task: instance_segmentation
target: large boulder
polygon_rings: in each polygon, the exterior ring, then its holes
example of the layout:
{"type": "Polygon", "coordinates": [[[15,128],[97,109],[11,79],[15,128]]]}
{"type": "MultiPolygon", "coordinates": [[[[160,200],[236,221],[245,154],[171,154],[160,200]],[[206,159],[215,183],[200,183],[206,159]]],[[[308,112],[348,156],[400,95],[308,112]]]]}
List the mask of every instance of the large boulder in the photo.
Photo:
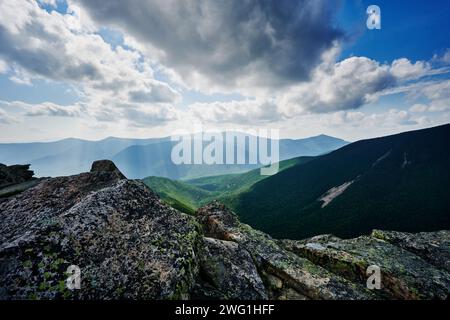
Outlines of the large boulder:
{"type": "Polygon", "coordinates": [[[220,293],[220,298],[233,299],[242,299],[247,300],[264,299],[268,298],[265,287],[249,253],[235,242],[221,240],[205,237],[203,240],[203,250],[200,251],[200,263],[202,271],[202,275],[206,278],[207,282],[213,285],[220,293]]]}
{"type": "Polygon", "coordinates": [[[49,179],[5,202],[0,205],[0,299],[51,299],[55,298],[78,299],[166,299],[187,298],[198,274],[198,265],[195,253],[201,243],[198,226],[194,218],[181,213],[162,203],[156,195],[141,182],[123,179],[115,170],[93,170],[93,172],[67,177],[49,179]],[[66,284],[67,268],[73,264],[81,269],[81,290],[69,290],[66,284]]]}

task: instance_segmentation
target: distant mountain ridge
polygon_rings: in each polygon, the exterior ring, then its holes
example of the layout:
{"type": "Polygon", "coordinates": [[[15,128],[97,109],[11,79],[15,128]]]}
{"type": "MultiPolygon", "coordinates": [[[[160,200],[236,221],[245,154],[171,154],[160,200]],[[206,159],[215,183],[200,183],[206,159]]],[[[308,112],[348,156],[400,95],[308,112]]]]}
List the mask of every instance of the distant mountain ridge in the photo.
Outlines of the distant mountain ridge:
{"type": "MultiPolygon", "coordinates": [[[[149,176],[160,176],[175,179],[185,179],[213,175],[244,172],[259,167],[258,165],[241,165],[237,164],[231,165],[177,165],[173,164],[170,157],[172,148],[177,142],[171,141],[169,137],[146,139],[131,139],[110,137],[99,141],[91,141],[70,138],[54,142],[16,143],[6,143],[0,144],[0,163],[9,164],[31,164],[31,169],[35,171],[36,176],[60,176],[77,174],[88,170],[92,162],[98,159],[109,159],[114,161],[122,172],[131,178],[143,178],[149,176]]],[[[280,139],[280,160],[301,156],[311,156],[329,152],[349,143],[343,140],[327,136],[317,136],[309,138],[293,140],[285,139],[280,139]]]]}

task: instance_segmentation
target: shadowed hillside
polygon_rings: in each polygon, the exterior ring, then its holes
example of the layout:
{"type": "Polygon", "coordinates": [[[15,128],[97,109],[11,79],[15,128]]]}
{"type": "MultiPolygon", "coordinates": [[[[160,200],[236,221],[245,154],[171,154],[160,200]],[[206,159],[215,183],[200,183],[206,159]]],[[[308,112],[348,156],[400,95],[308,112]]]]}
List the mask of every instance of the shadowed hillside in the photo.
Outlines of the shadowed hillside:
{"type": "Polygon", "coordinates": [[[235,209],[244,221],[277,237],[301,238],[322,233],[332,233],[339,236],[348,237],[369,233],[374,228],[390,229],[402,231],[430,231],[450,227],[450,195],[450,124],[438,127],[410,132],[379,138],[359,141],[303,164],[295,166],[257,183],[247,192],[240,194],[236,200],[235,209]]]}

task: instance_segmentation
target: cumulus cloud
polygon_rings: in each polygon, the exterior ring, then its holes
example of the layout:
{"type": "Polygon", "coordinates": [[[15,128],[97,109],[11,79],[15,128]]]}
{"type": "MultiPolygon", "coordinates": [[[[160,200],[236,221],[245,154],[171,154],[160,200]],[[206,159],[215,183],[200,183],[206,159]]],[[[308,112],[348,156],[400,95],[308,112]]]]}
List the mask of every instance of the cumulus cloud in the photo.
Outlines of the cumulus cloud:
{"type": "Polygon", "coordinates": [[[405,110],[389,109],[388,111],[379,113],[366,114],[358,111],[338,111],[322,117],[320,120],[328,126],[372,127],[370,128],[385,127],[390,127],[394,128],[400,126],[409,126],[418,125],[422,120],[414,117],[412,114],[405,110]]]}
{"type": "Polygon", "coordinates": [[[41,104],[32,106],[28,106],[25,115],[28,116],[49,116],[70,117],[80,117],[84,112],[83,108],[79,105],[69,106],[61,106],[50,102],[46,102],[41,104]]]}
{"type": "Polygon", "coordinates": [[[178,112],[174,108],[167,106],[162,106],[158,108],[146,109],[141,107],[135,108],[127,108],[122,111],[126,119],[133,125],[137,127],[158,126],[163,125],[169,121],[173,121],[178,119],[178,112]]]}
{"type": "Polygon", "coordinates": [[[195,0],[181,1],[175,0],[163,1],[129,1],[111,0],[107,3],[99,0],[75,0],[87,10],[95,21],[122,29],[124,33],[134,39],[165,64],[183,76],[186,84],[194,86],[202,82],[209,87],[214,86],[231,87],[276,85],[301,81],[308,78],[312,69],[319,63],[322,53],[330,48],[335,40],[343,34],[332,25],[332,16],[336,9],[337,3],[323,0],[296,0],[265,1],[251,0],[245,1],[237,0],[223,1],[195,0]]]}
{"type": "Polygon", "coordinates": [[[129,97],[130,101],[140,103],[170,103],[175,101],[175,100],[180,98],[179,94],[169,86],[166,84],[161,83],[157,83],[150,86],[147,85],[142,88],[134,90],[129,92],[129,97]]]}
{"type": "MultiPolygon", "coordinates": [[[[336,3],[323,0],[273,1],[245,0],[213,1],[207,0],[129,1],[69,0],[67,12],[61,13],[51,9],[59,5],[58,0],[0,0],[0,74],[7,74],[10,80],[23,85],[33,85],[36,79],[64,83],[79,94],[79,102],[66,107],[50,102],[38,104],[14,102],[0,114],[2,123],[11,123],[17,115],[27,122],[27,117],[77,117],[93,126],[113,126],[118,123],[135,127],[137,131],[149,127],[189,125],[195,120],[213,124],[264,125],[268,123],[310,118],[334,126],[370,124],[375,128],[385,122],[392,126],[424,124],[425,112],[450,110],[450,83],[442,78],[429,81],[432,76],[450,71],[444,64],[450,61],[448,51],[427,62],[400,58],[390,63],[381,63],[365,57],[352,57],[339,61],[342,32],[332,25],[336,3]],[[404,93],[413,106],[407,111],[394,110],[380,114],[368,115],[358,109],[386,94],[404,93]],[[216,102],[191,103],[186,110],[176,108],[198,94],[217,93],[238,93],[243,99],[228,101],[221,96],[216,102]],[[120,34],[121,41],[111,41],[101,30],[120,34]],[[196,89],[191,97],[185,89],[196,89]],[[22,112],[8,113],[13,107],[22,112]]],[[[220,96],[210,95],[206,102],[220,96]]]]}
{"type": "Polygon", "coordinates": [[[442,81],[431,81],[420,83],[416,85],[411,88],[408,94],[411,99],[423,99],[427,102],[413,105],[410,109],[411,112],[434,112],[445,111],[450,110],[450,80],[444,80],[442,81]]]}
{"type": "Polygon", "coordinates": [[[241,101],[220,102],[206,103],[196,103],[190,106],[190,113],[197,119],[208,122],[214,122],[240,124],[245,124],[252,123],[257,124],[267,122],[272,122],[280,119],[281,115],[276,104],[272,101],[246,100],[241,101]]]}
{"type": "Polygon", "coordinates": [[[309,112],[322,113],[343,110],[356,109],[367,103],[372,101],[376,98],[376,94],[389,87],[395,84],[396,78],[390,73],[388,65],[382,65],[375,61],[364,57],[352,57],[332,65],[326,64],[316,70],[311,81],[291,88],[281,99],[281,103],[284,113],[288,116],[292,116],[300,113],[309,112]]]}
{"type": "Polygon", "coordinates": [[[20,101],[11,101],[11,102],[0,100],[0,110],[4,109],[3,112],[4,115],[8,114],[10,118],[12,118],[11,114],[13,110],[17,115],[34,117],[41,116],[47,116],[70,117],[81,117],[86,113],[85,106],[79,103],[72,105],[64,106],[56,104],[49,102],[39,103],[37,104],[27,103],[20,101]],[[5,112],[6,109],[10,112],[5,112]]]}
{"type": "MultiPolygon", "coordinates": [[[[39,6],[38,2],[31,0],[17,1],[8,0],[0,2],[0,60],[8,62],[12,73],[10,79],[18,83],[31,85],[34,78],[66,83],[76,87],[81,94],[80,98],[88,105],[89,113],[94,114],[98,108],[105,112],[111,111],[111,117],[124,114],[121,110],[117,112],[112,109],[116,106],[120,108],[130,101],[144,105],[147,110],[152,108],[154,102],[156,110],[161,107],[156,104],[177,102],[180,94],[168,84],[155,79],[150,61],[138,51],[118,45],[113,46],[103,40],[89,20],[84,16],[81,24],[79,9],[69,5],[68,13],[64,14],[54,11],[48,12],[39,6]]],[[[27,115],[48,115],[79,116],[82,110],[64,108],[53,104],[46,104],[29,111],[27,115]]],[[[48,5],[56,5],[55,1],[40,1],[48,5]]],[[[0,71],[5,69],[0,63],[0,71]]]]}
{"type": "Polygon", "coordinates": [[[405,58],[394,60],[391,65],[381,63],[365,57],[351,57],[333,64],[333,53],[314,71],[311,81],[294,86],[284,93],[280,99],[281,110],[288,117],[307,112],[320,113],[357,109],[367,104],[375,101],[381,96],[402,92],[410,94],[417,88],[422,88],[421,92],[417,93],[415,99],[419,94],[436,101],[437,97],[432,97],[432,92],[439,91],[442,95],[445,90],[437,90],[446,87],[445,82],[439,81],[436,88],[426,88],[420,85],[423,82],[416,82],[424,76],[445,73],[444,69],[433,69],[429,62],[419,61],[413,63],[405,58]],[[417,81],[411,85],[404,85],[410,81],[417,81]]]}
{"type": "MultiPolygon", "coordinates": [[[[94,59],[87,59],[82,48],[79,52],[76,47],[85,45],[95,43],[94,35],[77,35],[68,28],[68,22],[65,16],[54,13],[50,14],[40,8],[35,1],[22,1],[18,2],[8,0],[0,2],[0,53],[3,58],[16,63],[30,73],[57,80],[72,80],[99,79],[101,76],[99,68],[94,59]]],[[[99,50],[98,46],[91,49],[91,54],[99,50]]]]}
{"type": "Polygon", "coordinates": [[[401,58],[393,61],[390,69],[392,75],[399,79],[405,80],[416,79],[422,77],[431,71],[431,66],[429,63],[422,61],[418,61],[413,64],[409,60],[405,58],[401,58]]]}
{"type": "MultiPolygon", "coordinates": [[[[291,118],[309,113],[317,114],[326,113],[334,113],[339,115],[338,111],[348,111],[358,109],[367,104],[376,101],[380,96],[395,93],[399,90],[408,93],[421,88],[414,99],[424,96],[435,101],[433,108],[435,109],[444,103],[438,101],[444,98],[436,96],[438,91],[441,95],[445,95],[447,86],[442,82],[430,87],[418,86],[421,82],[406,86],[402,84],[434,72],[429,63],[421,62],[412,63],[406,58],[396,60],[391,64],[381,64],[374,60],[364,57],[351,57],[338,62],[334,62],[339,52],[339,47],[324,53],[321,64],[314,70],[310,81],[295,84],[284,90],[279,90],[274,98],[269,100],[260,99],[228,102],[200,103],[192,105],[190,109],[192,114],[203,121],[230,122],[243,124],[247,122],[272,122],[291,118]]],[[[342,113],[346,118],[339,118],[343,121],[351,122],[350,117],[357,117],[360,113],[342,113]]],[[[405,124],[409,121],[405,119],[405,124]]]]}

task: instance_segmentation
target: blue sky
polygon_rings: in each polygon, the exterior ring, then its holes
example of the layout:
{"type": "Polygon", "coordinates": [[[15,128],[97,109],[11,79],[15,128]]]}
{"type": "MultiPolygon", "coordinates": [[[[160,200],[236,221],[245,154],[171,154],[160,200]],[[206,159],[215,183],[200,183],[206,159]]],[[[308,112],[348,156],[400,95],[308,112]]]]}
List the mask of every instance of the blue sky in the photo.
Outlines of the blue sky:
{"type": "Polygon", "coordinates": [[[450,21],[447,16],[450,11],[450,1],[446,0],[431,1],[421,0],[409,1],[405,0],[365,1],[344,1],[342,10],[338,16],[338,23],[344,26],[349,33],[359,35],[343,52],[343,57],[351,55],[364,56],[384,62],[390,62],[400,57],[406,57],[414,61],[431,59],[434,54],[443,54],[450,45],[450,38],[445,30],[450,30],[450,21]],[[365,10],[370,4],[376,4],[381,8],[382,20],[382,30],[368,30],[364,24],[367,18],[365,10]]]}
{"type": "Polygon", "coordinates": [[[282,137],[300,138],[324,133],[350,140],[373,137],[447,123],[450,119],[450,40],[448,36],[450,1],[315,1],[311,0],[262,2],[257,1],[220,3],[212,1],[175,1],[163,7],[159,1],[128,1],[108,0],[108,6],[99,0],[25,0],[21,2],[5,0],[0,5],[0,142],[45,141],[71,137],[99,139],[109,136],[146,137],[170,135],[179,130],[194,131],[200,126],[207,130],[245,130],[258,128],[279,129],[282,137]],[[366,8],[373,3],[381,8],[381,30],[369,30],[366,26],[366,8]]]}

